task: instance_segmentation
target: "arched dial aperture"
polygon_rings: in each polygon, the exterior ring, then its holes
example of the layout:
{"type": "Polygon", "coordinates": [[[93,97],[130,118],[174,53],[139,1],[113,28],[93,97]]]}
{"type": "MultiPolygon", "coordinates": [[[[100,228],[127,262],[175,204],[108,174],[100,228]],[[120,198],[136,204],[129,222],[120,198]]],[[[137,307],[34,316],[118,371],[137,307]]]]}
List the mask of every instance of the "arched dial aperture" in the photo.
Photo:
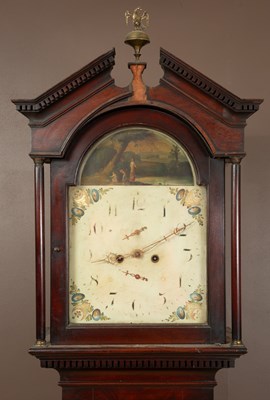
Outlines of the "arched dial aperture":
{"type": "Polygon", "coordinates": [[[168,135],[149,128],[139,127],[121,129],[105,136],[85,156],[79,172],[79,184],[69,188],[69,252],[70,300],[69,315],[71,323],[146,323],[207,323],[206,230],[206,187],[197,186],[193,165],[185,149],[168,135]]]}

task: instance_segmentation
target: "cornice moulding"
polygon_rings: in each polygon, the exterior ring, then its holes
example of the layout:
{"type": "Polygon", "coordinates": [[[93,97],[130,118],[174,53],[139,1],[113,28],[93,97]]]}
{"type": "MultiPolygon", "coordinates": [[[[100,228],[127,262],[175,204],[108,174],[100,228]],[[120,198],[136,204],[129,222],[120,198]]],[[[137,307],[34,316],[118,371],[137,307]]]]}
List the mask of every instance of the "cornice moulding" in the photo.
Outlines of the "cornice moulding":
{"type": "MultiPolygon", "coordinates": [[[[259,105],[264,101],[261,99],[242,99],[232,93],[184,62],[165,50],[161,48],[160,53],[160,65],[165,71],[168,70],[180,77],[216,100],[228,108],[238,113],[246,113],[251,114],[255,112],[259,109],[259,105]]],[[[166,81],[166,75],[163,79],[166,81]]]]}
{"type": "Polygon", "coordinates": [[[36,113],[47,108],[65,96],[74,91],[79,87],[83,85],[93,78],[107,70],[111,70],[115,63],[115,49],[113,49],[108,52],[104,54],[85,66],[81,69],[59,83],[54,86],[50,89],[34,99],[26,100],[25,99],[13,100],[11,101],[16,105],[16,109],[20,112],[25,113],[36,113]]]}

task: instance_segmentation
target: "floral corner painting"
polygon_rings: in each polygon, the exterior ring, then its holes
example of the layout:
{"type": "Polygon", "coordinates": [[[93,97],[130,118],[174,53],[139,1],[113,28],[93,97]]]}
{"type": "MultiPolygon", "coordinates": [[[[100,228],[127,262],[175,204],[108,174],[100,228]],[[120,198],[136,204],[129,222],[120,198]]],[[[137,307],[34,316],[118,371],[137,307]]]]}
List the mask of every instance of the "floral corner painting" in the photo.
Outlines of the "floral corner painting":
{"type": "Polygon", "coordinates": [[[123,128],[107,135],[104,139],[100,141],[86,154],[80,170],[79,179],[79,185],[195,185],[194,172],[192,164],[186,152],[182,146],[168,135],[153,129],[141,127],[132,127],[130,128],[123,128]]]}

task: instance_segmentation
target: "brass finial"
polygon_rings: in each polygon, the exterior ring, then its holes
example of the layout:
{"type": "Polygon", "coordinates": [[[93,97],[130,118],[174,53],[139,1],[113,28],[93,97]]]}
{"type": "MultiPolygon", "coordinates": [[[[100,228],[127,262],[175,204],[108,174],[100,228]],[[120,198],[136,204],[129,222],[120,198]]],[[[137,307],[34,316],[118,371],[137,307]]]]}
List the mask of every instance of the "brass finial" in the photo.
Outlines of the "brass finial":
{"type": "Polygon", "coordinates": [[[133,47],[135,52],[134,54],[136,62],[139,62],[140,55],[140,51],[142,47],[150,42],[149,36],[143,31],[149,26],[149,16],[148,12],[144,11],[139,6],[132,12],[126,11],[125,14],[126,22],[127,26],[130,18],[131,19],[134,27],[134,30],[129,33],[128,34],[125,40],[125,43],[133,47]]]}

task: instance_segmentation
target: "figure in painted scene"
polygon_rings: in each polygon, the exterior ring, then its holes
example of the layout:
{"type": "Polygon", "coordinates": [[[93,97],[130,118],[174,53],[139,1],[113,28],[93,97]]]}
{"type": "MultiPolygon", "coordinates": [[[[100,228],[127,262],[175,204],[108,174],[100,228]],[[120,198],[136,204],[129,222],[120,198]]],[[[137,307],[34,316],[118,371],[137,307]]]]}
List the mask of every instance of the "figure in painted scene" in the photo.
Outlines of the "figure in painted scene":
{"type": "Polygon", "coordinates": [[[135,182],[136,177],[135,173],[136,169],[136,165],[134,159],[135,158],[132,158],[130,164],[130,173],[129,182],[131,183],[135,182]]]}
{"type": "Polygon", "coordinates": [[[122,176],[121,178],[121,182],[124,184],[126,184],[128,181],[126,171],[122,168],[121,167],[120,171],[119,171],[122,176]]]}

